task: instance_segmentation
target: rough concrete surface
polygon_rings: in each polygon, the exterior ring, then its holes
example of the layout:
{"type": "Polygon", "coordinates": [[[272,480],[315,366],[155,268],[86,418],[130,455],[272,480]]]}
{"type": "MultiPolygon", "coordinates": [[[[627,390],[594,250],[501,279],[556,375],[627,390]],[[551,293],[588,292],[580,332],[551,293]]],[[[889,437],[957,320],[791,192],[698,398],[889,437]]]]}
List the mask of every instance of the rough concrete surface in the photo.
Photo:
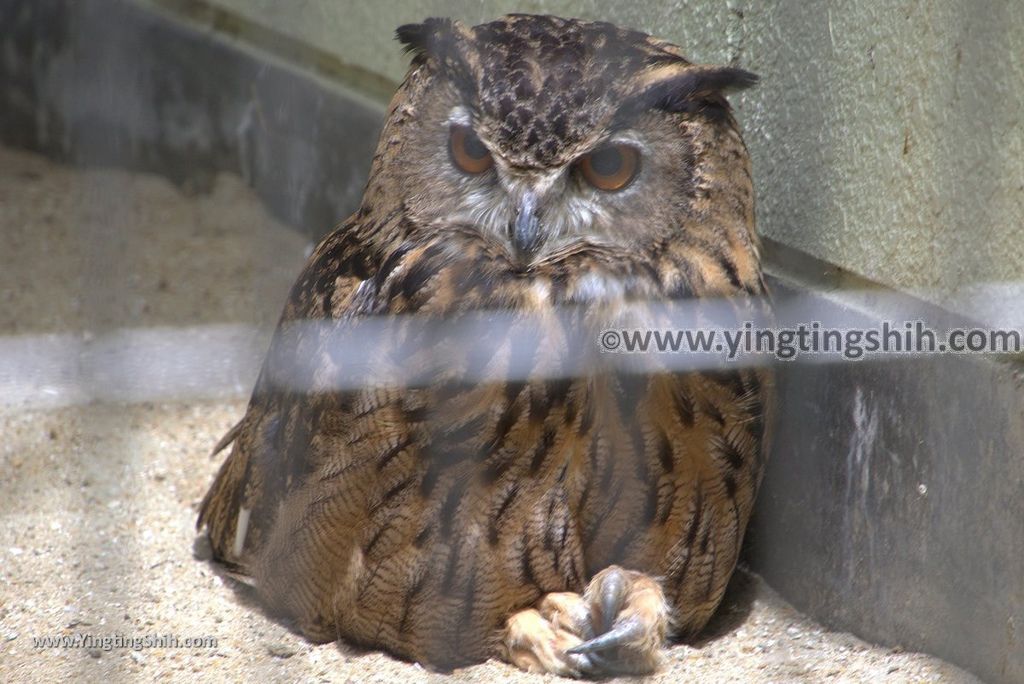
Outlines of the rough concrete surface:
{"type": "Polygon", "coordinates": [[[165,7],[204,22],[210,16],[196,7],[216,8],[234,18],[243,39],[259,43],[264,39],[244,25],[268,28],[300,44],[312,46],[350,66],[398,82],[408,61],[392,38],[395,26],[433,16],[451,16],[473,25],[509,12],[536,12],[614,22],[677,42],[694,62],[735,62],[763,77],[759,87],[733,97],[753,158],[762,234],[871,279],[965,313],[974,313],[977,288],[994,283],[1016,283],[1024,267],[1024,244],[1017,235],[1024,216],[1024,129],[1019,93],[1024,89],[1024,2],[929,0],[910,3],[811,3],[789,0],[764,3],[700,0],[651,0],[625,3],[602,0],[381,0],[371,3],[339,3],[332,0],[305,0],[287,5],[271,0],[132,0],[140,5],[165,7]]]}
{"type": "MultiPolygon", "coordinates": [[[[444,676],[387,656],[342,645],[311,645],[263,612],[247,588],[223,576],[207,562],[193,530],[197,504],[221,460],[209,458],[210,448],[244,411],[244,396],[212,403],[188,398],[169,403],[95,404],[32,409],[0,403],[0,681],[108,681],[186,679],[192,681],[549,682],[557,679],[523,674],[500,662],[489,662],[444,676]],[[180,641],[179,647],[125,648],[96,641],[80,648],[42,647],[34,640],[45,637],[142,639],[169,636],[180,641]],[[217,644],[199,648],[184,647],[185,638],[212,637],[217,644]]],[[[208,196],[187,196],[160,178],[109,170],[75,171],[23,152],[0,151],[0,341],[38,332],[73,335],[110,328],[243,321],[264,337],[306,246],[298,236],[274,223],[239,180],[222,176],[208,196]]],[[[869,645],[850,635],[831,632],[797,613],[756,576],[740,573],[735,580],[718,616],[700,642],[672,647],[666,668],[647,682],[973,682],[972,676],[933,658],[869,645]]]]}

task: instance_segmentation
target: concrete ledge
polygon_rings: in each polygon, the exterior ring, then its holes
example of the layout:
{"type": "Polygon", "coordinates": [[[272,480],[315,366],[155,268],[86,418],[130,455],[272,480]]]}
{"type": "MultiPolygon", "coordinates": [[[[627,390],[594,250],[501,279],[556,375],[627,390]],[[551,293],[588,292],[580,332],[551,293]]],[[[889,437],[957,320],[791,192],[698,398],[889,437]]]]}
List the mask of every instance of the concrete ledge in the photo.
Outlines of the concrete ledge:
{"type": "MultiPolygon", "coordinates": [[[[819,620],[876,641],[935,653],[993,682],[1024,682],[1024,400],[1024,391],[1012,365],[976,358],[941,357],[863,362],[782,364],[779,381],[781,407],[774,448],[747,550],[748,562],[788,599],[819,620]]],[[[380,106],[330,81],[298,70],[221,36],[119,0],[0,2],[0,139],[78,164],[107,164],[160,173],[200,191],[217,170],[240,172],[257,190],[274,213],[312,238],[325,232],[356,206],[384,113],[380,106]]],[[[816,318],[871,325],[894,311],[868,296],[853,306],[839,296],[792,284],[783,267],[772,283],[786,319],[805,320],[805,312],[784,310],[790,296],[813,301],[816,318]]],[[[938,327],[947,314],[931,308],[920,315],[938,327]]],[[[906,311],[921,311],[920,302],[905,300],[906,311]]]]}
{"type": "MultiPolygon", "coordinates": [[[[1024,459],[1020,456],[1024,435],[1024,385],[1015,366],[978,357],[945,355],[887,360],[823,363],[780,363],[778,377],[779,410],[771,456],[746,549],[747,562],[796,607],[836,628],[849,630],[870,641],[930,652],[972,671],[988,682],[1024,682],[1024,459]]],[[[857,297],[856,306],[845,302],[842,293],[825,296],[773,277],[772,288],[781,306],[780,319],[791,323],[818,320],[847,327],[874,326],[881,320],[923,320],[938,330],[961,320],[914,300],[890,293],[870,314],[864,308],[879,293],[857,297]],[[892,316],[897,301],[909,315],[892,316]],[[801,311],[786,308],[789,301],[800,302],[801,311]]]]}
{"type": "Polygon", "coordinates": [[[305,73],[215,34],[208,34],[168,16],[117,0],[40,0],[30,3],[0,0],[0,84],[0,141],[29,148],[75,164],[116,166],[162,174],[190,189],[204,190],[218,171],[237,172],[256,189],[276,216],[312,237],[323,234],[358,206],[383,117],[382,106],[327,80],[305,73]]]}

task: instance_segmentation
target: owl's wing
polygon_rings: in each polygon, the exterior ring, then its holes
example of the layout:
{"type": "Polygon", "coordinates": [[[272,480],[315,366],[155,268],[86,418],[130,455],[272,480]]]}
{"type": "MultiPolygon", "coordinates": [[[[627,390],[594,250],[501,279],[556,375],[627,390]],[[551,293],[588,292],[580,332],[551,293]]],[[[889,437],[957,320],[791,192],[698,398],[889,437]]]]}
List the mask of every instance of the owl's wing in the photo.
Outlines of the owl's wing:
{"type": "Polygon", "coordinates": [[[271,510],[283,494],[283,487],[289,484],[296,470],[302,470],[303,450],[308,441],[310,419],[318,406],[297,388],[310,380],[311,368],[306,368],[306,377],[295,377],[283,388],[274,382],[296,366],[288,362],[303,353],[312,359],[321,358],[320,329],[333,321],[355,318],[370,312],[375,305],[367,287],[359,288],[373,267],[358,237],[358,223],[351,218],[322,241],[310,257],[289,295],[245,415],[215,446],[213,455],[233,447],[200,505],[196,529],[207,526],[214,557],[240,572],[246,572],[247,540],[258,542],[271,510]]]}
{"type": "MultiPolygon", "coordinates": [[[[452,312],[494,308],[512,309],[519,303],[509,290],[495,286],[506,267],[471,230],[466,241],[453,228],[429,240],[401,242],[381,259],[368,254],[358,220],[351,220],[325,239],[311,256],[290,294],[244,418],[221,439],[213,453],[232,448],[200,506],[196,528],[207,527],[214,557],[244,574],[248,559],[263,544],[283,501],[331,459],[338,460],[344,455],[323,446],[325,435],[345,441],[358,402],[392,401],[395,397],[364,388],[367,382],[378,385],[396,351],[395,337],[404,333],[396,329],[378,330],[372,340],[364,334],[369,316],[381,321],[397,314],[420,313],[441,324],[452,312]],[[351,362],[339,349],[341,341],[364,347],[384,363],[364,368],[361,380],[353,380],[351,362]]],[[[411,442],[408,421],[396,421],[366,437],[378,444],[411,442]]],[[[426,346],[422,338],[407,338],[411,352],[426,346]]],[[[418,361],[407,359],[402,368],[412,369],[418,361]]]]}

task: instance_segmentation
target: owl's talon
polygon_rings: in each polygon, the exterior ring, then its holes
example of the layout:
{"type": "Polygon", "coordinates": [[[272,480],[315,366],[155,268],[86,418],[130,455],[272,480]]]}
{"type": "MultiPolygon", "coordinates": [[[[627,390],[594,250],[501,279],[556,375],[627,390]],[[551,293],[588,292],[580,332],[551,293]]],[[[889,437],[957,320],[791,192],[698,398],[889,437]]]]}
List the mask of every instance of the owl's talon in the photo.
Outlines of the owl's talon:
{"type": "Polygon", "coordinates": [[[618,664],[615,660],[597,652],[586,654],[589,664],[589,668],[581,673],[590,679],[599,679],[617,675],[622,675],[637,674],[637,672],[629,667],[618,664]]]}
{"type": "Polygon", "coordinates": [[[607,632],[612,626],[621,608],[624,597],[625,578],[623,572],[617,566],[608,569],[609,573],[601,585],[600,598],[600,607],[599,624],[601,633],[607,632]]]}
{"type": "MultiPolygon", "coordinates": [[[[587,641],[594,639],[598,634],[594,629],[590,611],[584,609],[579,611],[575,618],[576,632],[582,640],[587,641]]],[[[581,599],[581,605],[583,605],[581,599]]]]}
{"type": "Polygon", "coordinates": [[[574,677],[592,677],[596,676],[600,673],[601,669],[600,665],[594,662],[590,655],[584,654],[574,654],[567,650],[566,652],[568,660],[572,663],[575,669],[574,677]]]}
{"type": "Polygon", "coordinates": [[[569,592],[548,593],[535,607],[516,613],[507,620],[504,644],[509,661],[527,671],[558,674],[563,676],[597,678],[613,675],[643,674],[654,671],[660,662],[668,623],[669,609],[659,583],[643,573],[611,566],[594,576],[583,596],[569,592]]]}
{"type": "Polygon", "coordinates": [[[641,636],[646,626],[637,619],[631,619],[619,625],[612,630],[598,636],[569,649],[567,652],[571,654],[590,654],[600,651],[605,651],[622,646],[636,640],[641,636]]]}
{"type": "Polygon", "coordinates": [[[669,616],[669,609],[659,583],[648,575],[616,566],[609,566],[593,577],[583,597],[590,605],[594,619],[601,627],[599,635],[570,648],[569,653],[587,655],[593,665],[599,669],[598,676],[647,673],[656,670],[661,661],[669,616]]]}

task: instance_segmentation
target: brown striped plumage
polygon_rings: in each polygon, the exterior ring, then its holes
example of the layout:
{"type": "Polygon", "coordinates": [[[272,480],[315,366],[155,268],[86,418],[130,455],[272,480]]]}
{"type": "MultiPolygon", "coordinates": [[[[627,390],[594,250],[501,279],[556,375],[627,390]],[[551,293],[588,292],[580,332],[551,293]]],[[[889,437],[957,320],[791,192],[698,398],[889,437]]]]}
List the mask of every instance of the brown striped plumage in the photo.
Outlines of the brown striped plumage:
{"type": "Polygon", "coordinates": [[[394,100],[361,209],[317,247],[290,296],[247,413],[217,448],[233,446],[200,510],[217,558],[252,576],[261,596],[314,640],[348,639],[444,668],[502,655],[521,667],[577,676],[655,668],[667,630],[686,637],[700,630],[717,606],[733,569],[760,478],[768,380],[763,371],[735,366],[692,374],[667,371],[655,354],[630,359],[630,372],[613,369],[597,351],[596,331],[628,321],[666,322],[658,303],[727,297],[742,321],[763,293],[753,218],[749,159],[721,91],[751,81],[743,71],[690,65],[673,46],[608,25],[518,15],[473,29],[437,20],[399,31],[418,56],[394,100]],[[631,186],[616,195],[590,191],[574,176],[574,161],[620,133],[643,150],[642,169],[631,186]],[[448,125],[469,120],[495,161],[489,178],[460,176],[448,156],[448,125]],[[512,233],[525,189],[535,187],[540,237],[523,248],[512,233]],[[617,645],[581,656],[566,651],[614,626],[640,625],[617,645]],[[353,372],[339,342],[362,339],[368,340],[361,386],[344,385],[353,372]],[[458,338],[460,320],[502,320],[471,340],[458,338]],[[370,338],[366,321],[391,320],[384,339],[370,338]],[[529,369],[525,377],[508,377],[514,361],[529,369]],[[471,204],[495,201],[486,213],[471,204]]]}

